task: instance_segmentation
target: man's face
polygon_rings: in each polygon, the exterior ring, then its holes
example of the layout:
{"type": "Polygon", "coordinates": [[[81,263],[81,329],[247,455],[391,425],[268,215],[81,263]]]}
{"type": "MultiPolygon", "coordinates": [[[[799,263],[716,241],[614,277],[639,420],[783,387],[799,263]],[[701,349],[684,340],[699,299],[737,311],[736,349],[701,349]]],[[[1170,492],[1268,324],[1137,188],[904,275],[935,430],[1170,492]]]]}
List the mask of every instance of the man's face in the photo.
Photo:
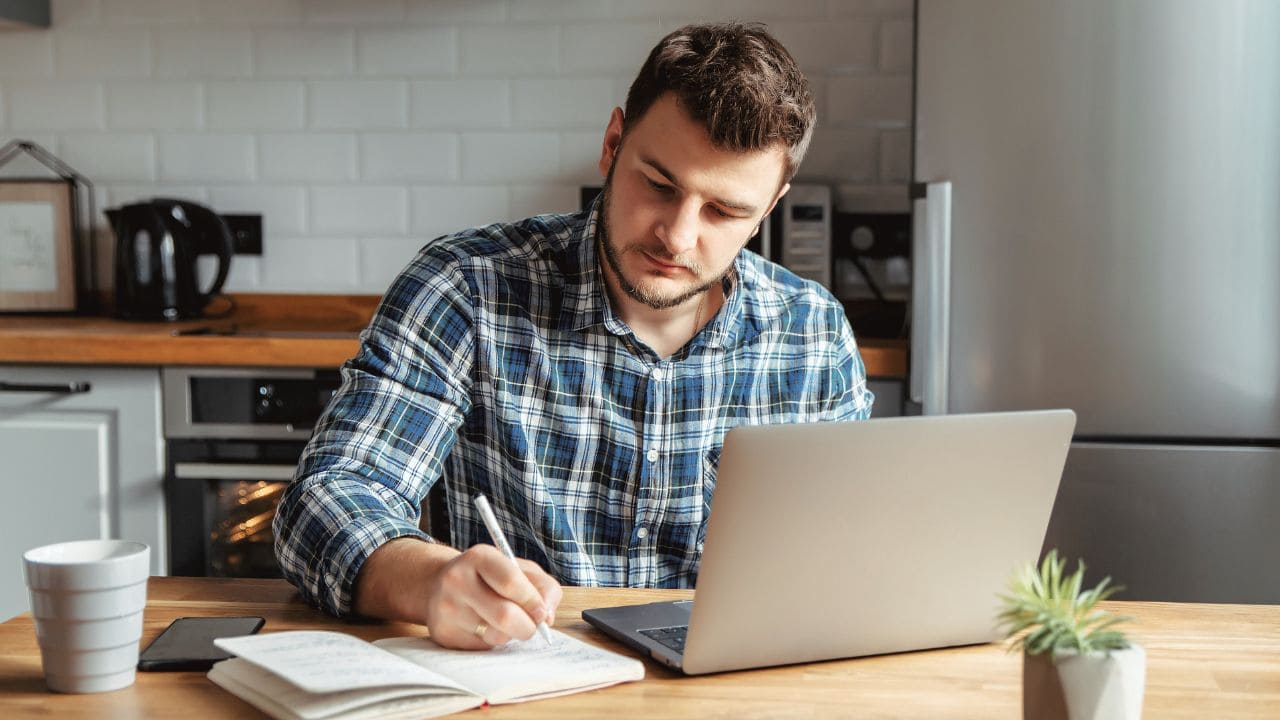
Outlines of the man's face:
{"type": "Polygon", "coordinates": [[[720,281],[731,268],[733,260],[789,185],[780,186],[785,166],[785,150],[781,145],[758,151],[741,152],[715,148],[703,127],[689,118],[670,94],[660,98],[622,140],[622,112],[616,108],[606,132],[599,168],[606,177],[601,235],[609,283],[634,300],[657,310],[680,305],[720,281]]]}

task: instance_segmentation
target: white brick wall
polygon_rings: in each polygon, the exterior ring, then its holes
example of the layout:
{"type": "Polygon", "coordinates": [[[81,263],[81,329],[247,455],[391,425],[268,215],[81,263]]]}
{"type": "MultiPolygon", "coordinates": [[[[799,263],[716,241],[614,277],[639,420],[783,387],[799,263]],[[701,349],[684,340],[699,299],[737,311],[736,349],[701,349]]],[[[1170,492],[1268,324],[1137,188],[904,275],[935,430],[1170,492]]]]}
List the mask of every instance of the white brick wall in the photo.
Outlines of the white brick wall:
{"type": "MultiPolygon", "coordinates": [[[[820,127],[798,179],[832,183],[843,209],[902,209],[910,170],[911,0],[263,0],[54,0],[52,28],[0,33],[0,144],[16,137],[37,141],[96,182],[100,202],[113,206],[159,195],[191,198],[225,212],[258,212],[264,215],[264,256],[236,258],[227,288],[245,292],[380,293],[413,253],[432,238],[463,227],[577,208],[579,184],[596,184],[601,131],[653,43],[676,26],[699,19],[762,20],[788,45],[812,81],[820,107],[820,127]]],[[[100,219],[98,242],[108,242],[100,219]]]]}

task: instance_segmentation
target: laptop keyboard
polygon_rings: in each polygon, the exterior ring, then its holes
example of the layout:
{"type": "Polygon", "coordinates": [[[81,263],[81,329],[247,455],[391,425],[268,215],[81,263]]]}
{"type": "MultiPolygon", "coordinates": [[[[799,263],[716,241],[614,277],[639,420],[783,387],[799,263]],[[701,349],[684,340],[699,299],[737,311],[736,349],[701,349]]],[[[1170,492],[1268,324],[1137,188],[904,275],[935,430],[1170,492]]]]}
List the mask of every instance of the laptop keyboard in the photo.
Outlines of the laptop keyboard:
{"type": "Polygon", "coordinates": [[[688,629],[687,625],[645,629],[637,631],[641,634],[677,652],[683,653],[688,629]]]}

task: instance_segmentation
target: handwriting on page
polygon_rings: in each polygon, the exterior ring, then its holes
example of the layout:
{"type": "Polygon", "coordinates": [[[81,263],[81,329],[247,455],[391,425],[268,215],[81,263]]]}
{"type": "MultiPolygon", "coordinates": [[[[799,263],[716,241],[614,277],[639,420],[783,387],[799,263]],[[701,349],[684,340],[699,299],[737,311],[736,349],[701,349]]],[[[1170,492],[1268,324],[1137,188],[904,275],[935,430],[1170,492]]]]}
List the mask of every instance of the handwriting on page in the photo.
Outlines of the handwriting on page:
{"type": "Polygon", "coordinates": [[[424,638],[396,638],[377,641],[378,646],[452,678],[471,691],[486,697],[493,703],[528,695],[553,693],[597,684],[638,678],[643,675],[643,665],[635,660],[602,650],[553,630],[550,648],[538,635],[528,641],[511,643],[488,651],[466,651],[445,649],[424,638]]]}
{"type": "Polygon", "coordinates": [[[458,684],[430,670],[383,651],[364,641],[343,633],[320,631],[295,631],[286,633],[274,633],[214,640],[216,644],[248,661],[265,668],[307,691],[320,693],[404,684],[427,685],[461,689],[458,684]]]}

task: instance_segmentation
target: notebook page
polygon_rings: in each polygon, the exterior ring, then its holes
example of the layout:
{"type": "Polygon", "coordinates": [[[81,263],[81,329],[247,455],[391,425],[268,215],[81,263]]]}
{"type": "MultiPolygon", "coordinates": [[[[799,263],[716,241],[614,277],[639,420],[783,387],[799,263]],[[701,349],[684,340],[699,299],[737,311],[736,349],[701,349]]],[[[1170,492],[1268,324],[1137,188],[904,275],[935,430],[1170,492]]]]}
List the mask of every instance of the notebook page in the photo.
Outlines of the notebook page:
{"type": "Polygon", "coordinates": [[[418,664],[450,677],[469,690],[484,697],[492,704],[565,694],[644,678],[644,665],[638,660],[600,649],[552,629],[552,643],[550,647],[537,634],[530,641],[515,641],[488,651],[471,651],[444,649],[425,638],[393,638],[376,641],[376,645],[418,664]]]}
{"type": "Polygon", "coordinates": [[[322,693],[400,685],[434,686],[466,692],[457,682],[382,650],[367,642],[348,634],[328,631],[285,631],[231,638],[219,638],[214,641],[216,645],[272,672],[307,692],[322,693]]]}

